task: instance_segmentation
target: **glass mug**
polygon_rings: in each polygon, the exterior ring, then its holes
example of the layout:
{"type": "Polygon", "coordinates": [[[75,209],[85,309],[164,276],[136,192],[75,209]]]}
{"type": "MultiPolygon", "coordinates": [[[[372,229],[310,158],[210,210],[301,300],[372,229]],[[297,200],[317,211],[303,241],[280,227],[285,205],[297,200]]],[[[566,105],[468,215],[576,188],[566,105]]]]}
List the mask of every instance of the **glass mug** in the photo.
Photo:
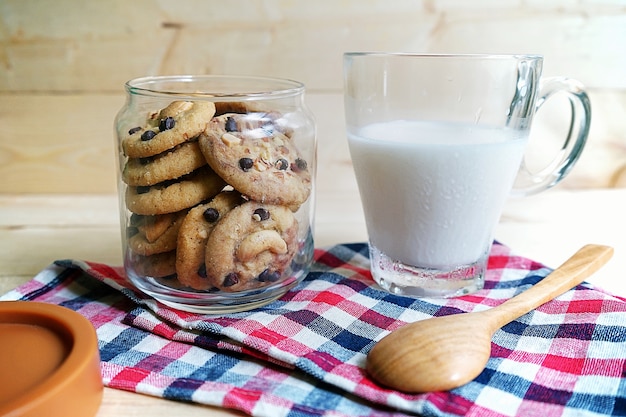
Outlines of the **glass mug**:
{"type": "Polygon", "coordinates": [[[316,152],[315,123],[304,102],[304,86],[297,81],[257,77],[223,76],[159,76],[135,79],[126,83],[127,101],[114,120],[118,146],[120,211],[125,271],[129,280],[140,290],[167,305],[182,310],[211,314],[246,310],[264,305],[278,298],[303,279],[310,269],[314,251],[313,234],[316,152]]]}
{"type": "Polygon", "coordinates": [[[588,136],[591,115],[588,97],[577,81],[563,78],[541,79],[543,57],[534,55],[426,55],[383,53],[345,53],[344,58],[344,95],[347,136],[366,221],[373,278],[380,286],[393,293],[419,297],[452,297],[482,289],[494,232],[508,195],[527,195],[545,190],[561,181],[579,158],[588,136]],[[547,168],[535,174],[526,168],[524,155],[534,113],[555,93],[566,93],[572,106],[570,130],[561,151],[547,168]]]}

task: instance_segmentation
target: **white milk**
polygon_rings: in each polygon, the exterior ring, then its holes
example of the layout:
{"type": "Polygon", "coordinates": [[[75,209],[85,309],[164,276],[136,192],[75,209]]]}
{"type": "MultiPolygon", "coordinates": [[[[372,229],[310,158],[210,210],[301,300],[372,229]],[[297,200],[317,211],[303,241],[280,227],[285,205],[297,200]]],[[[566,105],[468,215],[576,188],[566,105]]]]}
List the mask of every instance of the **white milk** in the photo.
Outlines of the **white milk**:
{"type": "Polygon", "coordinates": [[[389,257],[406,264],[426,268],[444,269],[474,262],[482,256],[491,243],[493,231],[498,221],[506,199],[510,192],[523,156],[527,132],[462,125],[429,122],[395,121],[366,126],[357,135],[349,133],[349,144],[364,209],[370,242],[389,257]]]}

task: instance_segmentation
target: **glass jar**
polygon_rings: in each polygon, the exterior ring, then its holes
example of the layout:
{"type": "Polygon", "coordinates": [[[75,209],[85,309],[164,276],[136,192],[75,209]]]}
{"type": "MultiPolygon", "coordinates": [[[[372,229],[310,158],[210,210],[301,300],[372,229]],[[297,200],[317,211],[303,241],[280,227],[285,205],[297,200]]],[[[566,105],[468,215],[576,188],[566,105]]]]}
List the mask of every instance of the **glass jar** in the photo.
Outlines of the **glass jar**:
{"type": "Polygon", "coordinates": [[[210,314],[248,310],[264,305],[278,298],[302,280],[309,271],[314,251],[313,234],[316,157],[315,123],[304,103],[304,87],[302,83],[284,79],[232,76],[158,76],[135,79],[126,83],[127,101],[115,119],[119,161],[118,179],[125,273],[135,287],[159,301],[176,309],[210,314]]]}

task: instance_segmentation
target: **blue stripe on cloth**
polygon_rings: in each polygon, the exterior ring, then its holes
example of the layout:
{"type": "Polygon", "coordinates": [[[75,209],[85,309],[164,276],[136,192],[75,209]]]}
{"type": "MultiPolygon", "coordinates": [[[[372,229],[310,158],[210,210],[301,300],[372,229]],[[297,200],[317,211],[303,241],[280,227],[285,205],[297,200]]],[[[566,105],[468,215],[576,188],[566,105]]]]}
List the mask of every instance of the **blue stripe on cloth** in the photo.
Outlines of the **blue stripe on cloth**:
{"type": "MultiPolygon", "coordinates": [[[[203,364],[197,365],[188,364],[184,365],[177,363],[176,372],[172,372],[172,367],[167,371],[176,378],[173,383],[166,388],[163,394],[165,398],[189,401],[193,401],[193,396],[196,392],[206,381],[219,382],[226,384],[232,383],[232,379],[238,375],[232,369],[241,364],[241,358],[225,353],[211,355],[203,364]]],[[[239,381],[244,381],[246,376],[239,376],[239,381]]]]}
{"type": "Polygon", "coordinates": [[[138,344],[149,335],[149,333],[135,330],[137,329],[127,328],[121,332],[110,341],[99,340],[100,357],[102,361],[117,363],[126,366],[133,366],[150,354],[136,351],[132,348],[138,344]],[[121,356],[123,358],[118,361],[117,358],[121,356]]]}
{"type": "Polygon", "coordinates": [[[199,367],[191,374],[187,377],[194,379],[214,381],[222,381],[226,374],[232,371],[232,369],[240,363],[241,358],[230,354],[221,354],[219,355],[214,355],[200,367],[199,367]]]}
{"type": "Polygon", "coordinates": [[[63,269],[51,279],[45,283],[39,288],[27,294],[24,294],[21,299],[26,301],[30,300],[34,300],[41,297],[48,292],[56,288],[61,285],[65,282],[72,279],[84,274],[80,270],[72,269],[63,269]]]}
{"type": "MultiPolygon", "coordinates": [[[[580,393],[574,392],[565,405],[571,410],[576,410],[585,409],[598,415],[617,416],[626,416],[626,403],[624,402],[624,398],[618,398],[616,402],[614,397],[610,395],[602,395],[586,393],[580,393]]],[[[571,415],[576,415],[574,411],[571,415]]]]}
{"type": "MultiPolygon", "coordinates": [[[[331,340],[343,349],[349,350],[353,352],[360,352],[367,351],[372,348],[374,344],[371,338],[362,337],[348,330],[344,330],[333,336],[331,340]]],[[[346,360],[350,357],[352,357],[352,353],[349,356],[345,358],[346,360]]],[[[340,356],[338,356],[339,359],[344,359],[340,356]]]]}
{"type": "Polygon", "coordinates": [[[354,243],[352,244],[347,244],[337,245],[330,248],[327,251],[328,254],[331,254],[342,261],[347,264],[353,263],[354,257],[361,257],[365,261],[369,262],[369,250],[368,246],[361,243],[354,243]]]}
{"type": "MultiPolygon", "coordinates": [[[[593,333],[589,340],[595,339],[596,340],[600,340],[611,343],[623,343],[623,353],[626,358],[626,330],[622,328],[614,327],[616,326],[602,325],[596,324],[593,329],[593,333]]],[[[626,373],[625,371],[624,377],[626,377],[626,373]]]]}
{"type": "Polygon", "coordinates": [[[491,290],[515,289],[517,293],[521,292],[532,286],[542,280],[549,271],[548,269],[543,269],[538,271],[534,271],[530,274],[514,280],[485,280],[484,289],[491,290]]]}
{"type": "Polygon", "coordinates": [[[193,400],[193,396],[202,385],[203,385],[204,381],[199,380],[187,379],[180,378],[173,381],[173,383],[166,388],[163,393],[163,397],[167,399],[192,402],[193,400]]]}
{"type": "MultiPolygon", "coordinates": [[[[626,416],[626,364],[625,368],[622,372],[622,376],[621,380],[619,384],[618,393],[614,398],[608,398],[606,401],[606,407],[604,408],[609,408],[612,400],[614,401],[613,405],[613,409],[611,415],[616,416],[626,416]]],[[[579,408],[584,409],[584,405],[580,405],[579,408]]],[[[578,395],[575,396],[578,398],[578,395]]]]}
{"type": "Polygon", "coordinates": [[[513,335],[528,338],[533,338],[554,339],[559,331],[562,324],[558,323],[542,324],[537,322],[534,318],[535,312],[530,312],[513,321],[499,329],[498,332],[503,332],[509,335],[513,335]]]}

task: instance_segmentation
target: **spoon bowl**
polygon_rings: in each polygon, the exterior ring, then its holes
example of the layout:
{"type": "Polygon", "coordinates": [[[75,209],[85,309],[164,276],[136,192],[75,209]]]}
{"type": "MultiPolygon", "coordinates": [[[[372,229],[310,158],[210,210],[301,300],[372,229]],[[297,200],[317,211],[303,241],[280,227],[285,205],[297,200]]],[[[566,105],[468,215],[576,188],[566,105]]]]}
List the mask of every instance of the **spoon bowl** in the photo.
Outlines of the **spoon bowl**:
{"type": "Polygon", "coordinates": [[[373,379],[390,388],[409,393],[449,390],[463,385],[478,376],[482,371],[490,358],[492,337],[499,328],[545,303],[579,284],[605,264],[613,254],[613,248],[600,245],[586,245],[541,281],[526,291],[489,310],[432,318],[406,325],[384,337],[373,348],[367,356],[367,370],[373,379]]]}

